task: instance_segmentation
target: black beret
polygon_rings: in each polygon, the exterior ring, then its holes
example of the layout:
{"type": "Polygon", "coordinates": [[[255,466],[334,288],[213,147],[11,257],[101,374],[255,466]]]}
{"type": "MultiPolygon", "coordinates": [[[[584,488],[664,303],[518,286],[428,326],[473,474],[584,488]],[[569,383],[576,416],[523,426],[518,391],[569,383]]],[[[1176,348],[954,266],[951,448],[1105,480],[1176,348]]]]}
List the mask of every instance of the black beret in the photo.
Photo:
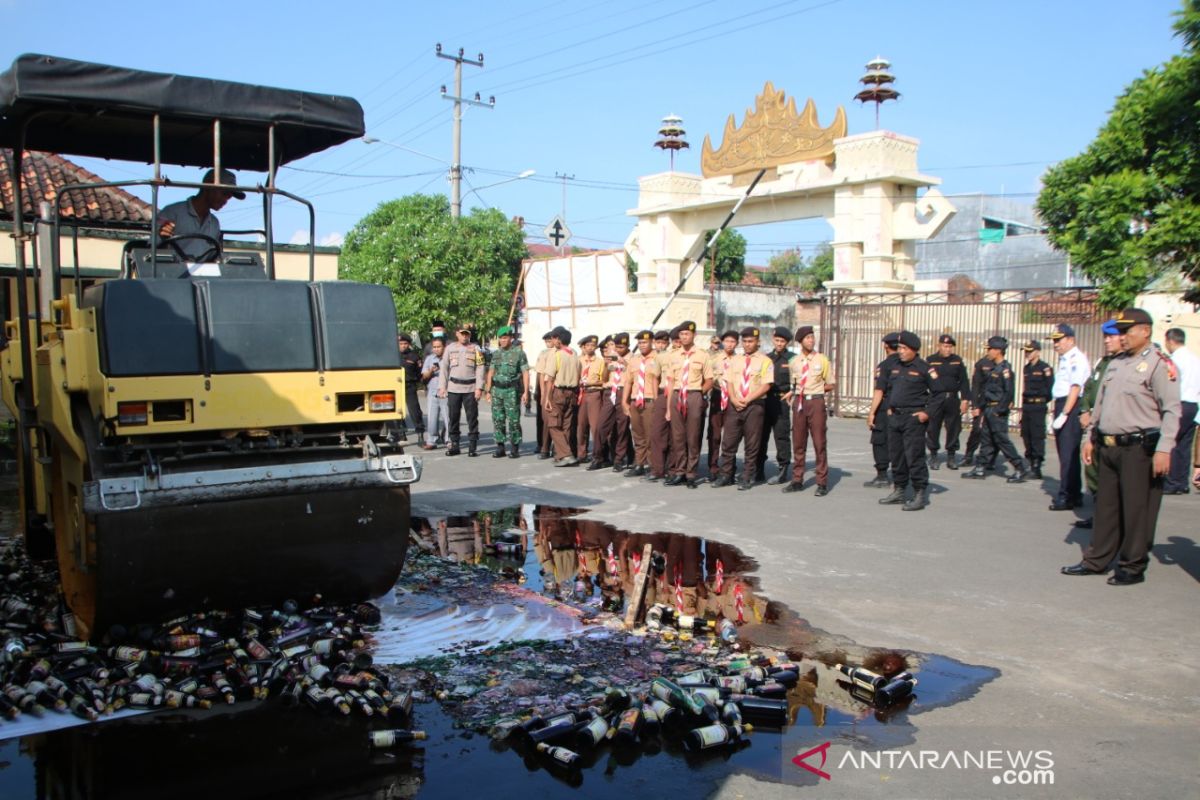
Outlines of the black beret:
{"type": "Polygon", "coordinates": [[[1008,340],[1002,336],[993,336],[988,339],[987,343],[987,347],[996,349],[1005,350],[1008,348],[1008,340]]]}
{"type": "Polygon", "coordinates": [[[599,341],[597,335],[588,335],[580,339],[578,343],[580,346],[588,344],[594,344],[599,341]]]}
{"type": "Polygon", "coordinates": [[[739,335],[737,331],[733,330],[728,330],[722,333],[720,337],[722,340],[726,338],[732,338],[737,339],[739,335]]]}
{"type": "Polygon", "coordinates": [[[558,337],[564,346],[569,346],[572,340],[572,335],[569,330],[560,327],[558,337]]]}
{"type": "Polygon", "coordinates": [[[741,338],[759,338],[760,334],[759,328],[750,326],[741,330],[741,338]]]}
{"type": "Polygon", "coordinates": [[[795,336],[796,341],[799,342],[803,340],[807,336],[814,333],[814,329],[813,326],[802,326],[797,329],[795,336]]]}
{"type": "Polygon", "coordinates": [[[669,336],[672,340],[678,338],[680,333],[681,327],[678,325],[669,330],[669,336]]]}
{"type": "Polygon", "coordinates": [[[696,328],[695,322],[689,320],[682,322],[677,326],[676,331],[679,332],[686,330],[693,332],[695,332],[696,328]]]}
{"type": "Polygon", "coordinates": [[[782,326],[778,326],[774,329],[773,336],[790,340],[792,337],[792,330],[782,326]]]}
{"type": "Polygon", "coordinates": [[[938,339],[939,343],[945,343],[956,347],[956,342],[953,336],[946,334],[941,334],[938,339]]]}
{"type": "Polygon", "coordinates": [[[413,343],[413,339],[409,334],[405,333],[401,333],[397,335],[398,341],[405,342],[411,344],[413,343]]]}
{"type": "Polygon", "coordinates": [[[910,331],[900,331],[898,342],[915,351],[920,351],[921,342],[918,335],[910,331]]]}
{"type": "Polygon", "coordinates": [[[900,341],[900,332],[889,332],[882,338],[882,342],[890,347],[896,347],[900,341]]]}
{"type": "Polygon", "coordinates": [[[653,336],[654,340],[661,340],[666,341],[672,338],[672,332],[667,330],[660,330],[655,332],[653,336]]]}
{"type": "Polygon", "coordinates": [[[553,329],[546,332],[542,337],[543,341],[548,340],[557,336],[557,329],[553,329]]]}
{"type": "Polygon", "coordinates": [[[629,334],[625,332],[622,332],[610,337],[615,344],[628,346],[630,342],[630,338],[629,334]]]}
{"type": "Polygon", "coordinates": [[[648,341],[654,339],[654,334],[651,330],[645,329],[636,333],[635,339],[639,341],[648,341]]]}

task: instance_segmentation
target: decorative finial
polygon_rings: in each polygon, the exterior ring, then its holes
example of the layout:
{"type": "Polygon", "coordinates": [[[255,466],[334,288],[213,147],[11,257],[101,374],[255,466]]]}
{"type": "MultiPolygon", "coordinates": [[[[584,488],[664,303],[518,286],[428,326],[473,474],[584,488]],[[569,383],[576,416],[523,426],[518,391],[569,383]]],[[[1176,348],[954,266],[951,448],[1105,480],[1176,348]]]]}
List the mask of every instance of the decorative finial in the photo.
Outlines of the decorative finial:
{"type": "Polygon", "coordinates": [[[880,56],[877,56],[866,64],[868,72],[860,78],[860,83],[866,86],[853,98],[863,103],[872,102],[876,104],[875,115],[876,128],[879,129],[879,107],[888,100],[896,100],[901,96],[891,85],[895,80],[895,76],[889,71],[891,66],[888,60],[880,56]]]}
{"type": "Polygon", "coordinates": [[[677,150],[690,148],[690,144],[685,140],[686,132],[682,127],[683,121],[680,117],[670,114],[662,119],[662,125],[658,132],[660,138],[653,145],[670,152],[670,169],[674,172],[674,155],[677,150]]]}

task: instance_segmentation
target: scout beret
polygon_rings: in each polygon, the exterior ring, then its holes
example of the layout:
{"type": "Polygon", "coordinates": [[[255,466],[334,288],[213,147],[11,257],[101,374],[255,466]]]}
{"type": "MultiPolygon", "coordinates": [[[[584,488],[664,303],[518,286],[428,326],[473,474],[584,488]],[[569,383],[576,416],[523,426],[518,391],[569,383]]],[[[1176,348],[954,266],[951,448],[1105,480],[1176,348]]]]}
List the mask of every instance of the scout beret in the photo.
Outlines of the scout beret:
{"type": "Polygon", "coordinates": [[[621,332],[612,337],[612,341],[619,346],[621,345],[628,346],[630,342],[630,338],[629,334],[625,332],[621,332]]]}
{"type": "Polygon", "coordinates": [[[542,336],[543,341],[548,340],[557,336],[557,329],[553,329],[547,332],[542,336]]]}
{"type": "Polygon", "coordinates": [[[500,337],[508,335],[509,336],[513,335],[513,330],[511,326],[506,325],[499,328],[496,333],[497,337],[500,337]]]}
{"type": "Polygon", "coordinates": [[[1141,324],[1153,325],[1153,320],[1150,314],[1143,309],[1131,307],[1121,311],[1115,321],[1117,329],[1122,333],[1135,325],[1141,324]]]}
{"type": "Polygon", "coordinates": [[[639,341],[648,341],[654,339],[654,333],[650,330],[645,329],[636,333],[635,339],[639,341]]]}
{"type": "Polygon", "coordinates": [[[903,331],[899,333],[898,342],[906,346],[915,351],[920,351],[921,342],[918,335],[910,331],[903,331]]]}
{"type": "Polygon", "coordinates": [[[578,343],[581,346],[588,344],[594,344],[598,342],[598,337],[594,335],[589,335],[581,338],[578,343]]]}
{"type": "Polygon", "coordinates": [[[1025,352],[1032,352],[1041,350],[1040,344],[1035,340],[1031,340],[1022,347],[1025,352]]]}
{"type": "Polygon", "coordinates": [[[678,325],[669,330],[669,336],[671,339],[675,339],[679,337],[681,326],[678,325]]]}
{"type": "Polygon", "coordinates": [[[987,347],[996,349],[1005,350],[1008,348],[1008,340],[1002,336],[991,336],[987,342],[987,347]]]}
{"type": "Polygon", "coordinates": [[[1104,335],[1118,335],[1120,332],[1115,319],[1109,319],[1103,323],[1101,330],[1104,335]]]}
{"type": "Polygon", "coordinates": [[[681,332],[685,330],[695,332],[696,328],[695,322],[689,320],[682,322],[677,326],[676,331],[681,332]]]}
{"type": "Polygon", "coordinates": [[[572,340],[572,335],[569,330],[560,327],[558,337],[564,346],[569,346],[572,340]]]}
{"type": "Polygon", "coordinates": [[[803,340],[807,336],[814,333],[814,329],[813,326],[802,326],[797,329],[795,336],[796,341],[799,342],[803,340]]]}
{"type": "Polygon", "coordinates": [[[956,347],[956,342],[953,336],[949,334],[941,334],[938,339],[939,343],[945,343],[956,347]]]}
{"type": "Polygon", "coordinates": [[[1075,332],[1071,325],[1064,323],[1059,323],[1054,326],[1052,332],[1048,337],[1052,340],[1057,340],[1066,337],[1075,337],[1075,332]]]}
{"type": "Polygon", "coordinates": [[[655,332],[653,336],[654,340],[659,340],[666,341],[672,338],[672,332],[665,330],[660,330],[655,332]]]}
{"type": "Polygon", "coordinates": [[[760,334],[759,328],[751,326],[741,330],[741,338],[759,338],[760,334]]]}
{"type": "Polygon", "coordinates": [[[889,332],[882,338],[882,342],[890,347],[896,347],[900,340],[900,332],[889,332]]]}
{"type": "Polygon", "coordinates": [[[411,345],[413,341],[412,337],[406,333],[400,333],[397,337],[398,341],[403,342],[409,343],[411,345]]]}
{"type": "Polygon", "coordinates": [[[774,329],[773,336],[790,340],[792,337],[792,331],[785,327],[781,326],[778,326],[774,329]]]}
{"type": "Polygon", "coordinates": [[[737,331],[733,330],[727,330],[726,332],[722,333],[720,337],[722,340],[728,338],[732,338],[737,339],[739,335],[737,331]]]}

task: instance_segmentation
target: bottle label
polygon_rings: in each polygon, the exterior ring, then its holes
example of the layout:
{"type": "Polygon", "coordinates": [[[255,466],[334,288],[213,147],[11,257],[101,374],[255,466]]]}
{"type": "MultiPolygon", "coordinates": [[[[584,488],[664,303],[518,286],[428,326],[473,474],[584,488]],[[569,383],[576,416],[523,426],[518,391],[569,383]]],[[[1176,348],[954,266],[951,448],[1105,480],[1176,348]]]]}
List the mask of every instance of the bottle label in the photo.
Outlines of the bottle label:
{"type": "Polygon", "coordinates": [[[389,747],[395,744],[395,736],[393,731],[388,730],[371,732],[371,741],[373,746],[381,748],[389,747]]]}
{"type": "Polygon", "coordinates": [[[550,749],[549,753],[552,758],[562,764],[567,765],[572,765],[577,755],[571,751],[560,747],[550,749]]]}
{"type": "Polygon", "coordinates": [[[694,731],[699,740],[701,749],[720,745],[729,740],[729,735],[725,726],[721,725],[713,725],[699,728],[694,731]]]}

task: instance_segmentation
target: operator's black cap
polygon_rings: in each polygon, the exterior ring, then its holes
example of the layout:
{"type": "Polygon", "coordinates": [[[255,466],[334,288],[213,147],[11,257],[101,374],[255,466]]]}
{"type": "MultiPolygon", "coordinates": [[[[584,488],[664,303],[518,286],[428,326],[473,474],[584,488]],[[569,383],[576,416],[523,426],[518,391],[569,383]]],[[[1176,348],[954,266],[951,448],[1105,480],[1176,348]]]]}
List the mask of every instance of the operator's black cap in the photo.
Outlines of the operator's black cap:
{"type": "MultiPolygon", "coordinates": [[[[236,176],[228,170],[222,169],[219,184],[226,186],[235,186],[237,183],[236,176]]],[[[219,182],[214,179],[216,174],[215,170],[211,169],[205,173],[201,182],[205,184],[211,184],[215,185],[219,182]]],[[[244,200],[246,196],[245,192],[229,189],[230,194],[240,200],[244,200]]]]}
{"type": "Polygon", "coordinates": [[[996,349],[1005,350],[1007,349],[1009,344],[1007,339],[1002,336],[993,336],[988,339],[987,343],[987,347],[996,349]]]}
{"type": "Polygon", "coordinates": [[[1143,309],[1132,307],[1122,310],[1115,320],[1116,326],[1119,331],[1123,332],[1136,325],[1140,324],[1153,325],[1153,319],[1151,315],[1143,309]]]}
{"type": "Polygon", "coordinates": [[[913,332],[909,331],[903,331],[899,333],[898,343],[906,346],[915,351],[920,351],[921,343],[919,336],[913,332]]]}

